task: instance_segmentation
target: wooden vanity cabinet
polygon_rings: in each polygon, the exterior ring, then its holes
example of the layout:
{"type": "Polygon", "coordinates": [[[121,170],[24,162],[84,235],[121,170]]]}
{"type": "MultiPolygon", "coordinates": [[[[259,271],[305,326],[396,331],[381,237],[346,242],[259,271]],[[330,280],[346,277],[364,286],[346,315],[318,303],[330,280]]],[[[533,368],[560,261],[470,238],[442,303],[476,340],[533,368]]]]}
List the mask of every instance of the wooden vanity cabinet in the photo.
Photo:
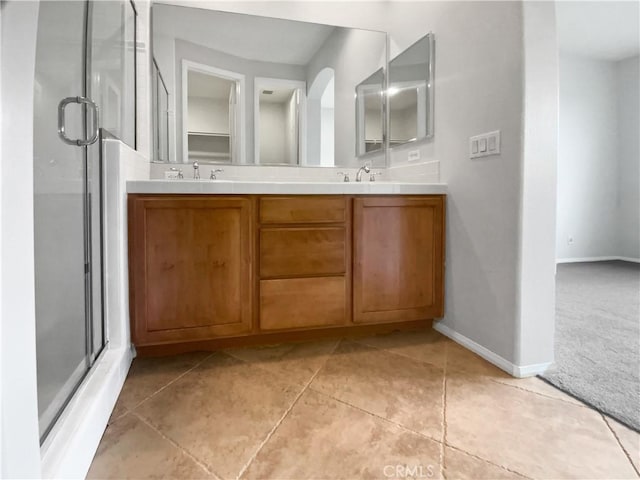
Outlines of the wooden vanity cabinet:
{"type": "Polygon", "coordinates": [[[380,196],[376,197],[360,197],[354,199],[354,253],[354,303],[353,322],[358,323],[374,323],[395,322],[442,317],[444,313],[444,196],[380,196]]]}
{"type": "Polygon", "coordinates": [[[252,308],[253,210],[251,198],[242,196],[132,195],[129,199],[130,267],[130,307],[132,323],[132,338],[135,345],[157,344],[192,341],[221,336],[241,335],[250,332],[252,324],[252,308]]]}
{"type": "Polygon", "coordinates": [[[444,195],[401,196],[294,195],[169,195],[131,194],[129,198],[130,309],[133,341],[140,353],[153,355],[241,345],[323,338],[351,333],[370,334],[405,328],[425,328],[444,312],[444,195]]]}

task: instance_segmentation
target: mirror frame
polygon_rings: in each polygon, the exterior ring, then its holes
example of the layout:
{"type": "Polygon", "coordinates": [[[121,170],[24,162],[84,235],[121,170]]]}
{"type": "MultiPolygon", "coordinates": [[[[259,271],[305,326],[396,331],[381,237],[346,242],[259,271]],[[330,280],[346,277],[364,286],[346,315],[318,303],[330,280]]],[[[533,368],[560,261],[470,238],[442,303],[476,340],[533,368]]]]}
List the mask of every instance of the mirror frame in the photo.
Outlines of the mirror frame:
{"type": "MultiPolygon", "coordinates": [[[[356,156],[359,160],[378,155],[385,155],[385,166],[388,167],[387,144],[388,123],[387,112],[387,95],[384,94],[387,90],[388,70],[388,58],[387,60],[387,67],[381,67],[366,78],[356,86],[356,124],[355,128],[356,134],[356,156]],[[357,91],[361,84],[374,76],[380,71],[382,74],[381,117],[382,123],[382,141],[381,148],[374,151],[359,153],[361,141],[366,145],[366,112],[363,110],[363,118],[361,118],[357,91]],[[362,140],[360,136],[361,131],[363,135],[362,140]]],[[[365,109],[363,103],[363,109],[365,109]]]]}
{"type": "Polygon", "coordinates": [[[406,141],[392,146],[390,144],[390,135],[387,135],[387,143],[386,148],[388,152],[394,149],[403,147],[409,144],[416,143],[434,138],[434,116],[435,110],[434,106],[435,96],[435,37],[433,32],[429,32],[414,42],[388,62],[388,66],[386,79],[387,85],[386,89],[387,121],[387,132],[390,132],[391,126],[390,111],[391,113],[389,91],[391,87],[391,63],[402,55],[408,50],[422,41],[426,39],[429,55],[427,66],[427,70],[428,74],[426,79],[427,87],[426,102],[427,100],[426,113],[426,133],[424,136],[406,141]]]}

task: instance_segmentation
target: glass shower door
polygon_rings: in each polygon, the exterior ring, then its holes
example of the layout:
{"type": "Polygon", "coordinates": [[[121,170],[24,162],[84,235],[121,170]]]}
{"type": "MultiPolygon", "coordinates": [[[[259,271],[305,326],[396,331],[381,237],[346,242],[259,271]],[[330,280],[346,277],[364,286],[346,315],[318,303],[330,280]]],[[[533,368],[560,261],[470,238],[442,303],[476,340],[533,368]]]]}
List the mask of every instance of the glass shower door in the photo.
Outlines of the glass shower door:
{"type": "Polygon", "coordinates": [[[40,1],[36,54],[34,105],[34,200],[36,335],[39,415],[41,440],[45,438],[106,344],[103,298],[103,168],[98,137],[99,127],[135,150],[136,142],[136,6],[131,0],[93,1],[40,1]]]}
{"type": "Polygon", "coordinates": [[[92,291],[102,287],[92,283],[92,272],[101,267],[91,262],[92,247],[90,198],[96,196],[87,183],[87,147],[65,141],[63,137],[82,142],[93,135],[96,126],[92,120],[91,104],[75,103],[87,93],[86,68],[87,2],[70,1],[40,2],[36,59],[34,109],[34,210],[36,329],[39,417],[41,438],[46,435],[88,370],[95,350],[93,344],[93,313],[98,324],[102,321],[100,312],[92,312],[92,291]],[[70,100],[63,112],[64,134],[59,134],[59,103],[66,98],[70,100]]]}

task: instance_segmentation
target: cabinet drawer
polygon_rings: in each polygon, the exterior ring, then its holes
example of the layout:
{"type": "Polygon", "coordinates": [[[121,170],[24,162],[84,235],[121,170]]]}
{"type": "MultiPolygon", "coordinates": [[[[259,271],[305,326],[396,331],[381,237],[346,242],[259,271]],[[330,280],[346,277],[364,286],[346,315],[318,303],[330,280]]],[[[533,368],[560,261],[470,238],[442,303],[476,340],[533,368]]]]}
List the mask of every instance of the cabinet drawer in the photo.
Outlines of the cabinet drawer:
{"type": "Polygon", "coordinates": [[[260,329],[265,330],[292,329],[346,324],[347,317],[346,297],[347,287],[345,276],[333,277],[264,280],[260,281],[260,329]]]}
{"type": "Polygon", "coordinates": [[[260,223],[265,224],[320,223],[335,223],[344,222],[347,217],[347,199],[342,196],[288,196],[286,197],[261,197],[260,202],[260,223]]]}
{"type": "Polygon", "coordinates": [[[262,278],[271,277],[341,274],[346,273],[346,229],[342,227],[315,227],[313,228],[292,228],[262,229],[260,235],[260,274],[262,278]]]}

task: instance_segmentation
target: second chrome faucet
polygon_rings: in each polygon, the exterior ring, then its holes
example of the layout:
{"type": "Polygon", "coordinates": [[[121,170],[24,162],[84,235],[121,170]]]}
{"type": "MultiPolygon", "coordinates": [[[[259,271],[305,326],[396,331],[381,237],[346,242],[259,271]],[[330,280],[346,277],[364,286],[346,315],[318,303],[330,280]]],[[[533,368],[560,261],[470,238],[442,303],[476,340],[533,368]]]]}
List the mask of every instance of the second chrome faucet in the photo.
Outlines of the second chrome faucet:
{"type": "MultiPolygon", "coordinates": [[[[364,165],[357,170],[355,181],[358,182],[362,182],[362,172],[370,174],[369,179],[370,182],[374,182],[377,175],[382,175],[382,172],[378,171],[379,172],[372,172],[370,165],[364,165]]],[[[349,172],[337,172],[337,175],[343,176],[343,182],[349,182],[350,180],[349,172]]]]}
{"type": "MultiPolygon", "coordinates": [[[[196,161],[194,162],[193,163],[193,179],[198,180],[202,177],[200,177],[199,163],[196,161]]],[[[209,179],[212,180],[216,180],[217,178],[216,174],[224,171],[223,169],[215,168],[211,170],[209,179]]]]}

